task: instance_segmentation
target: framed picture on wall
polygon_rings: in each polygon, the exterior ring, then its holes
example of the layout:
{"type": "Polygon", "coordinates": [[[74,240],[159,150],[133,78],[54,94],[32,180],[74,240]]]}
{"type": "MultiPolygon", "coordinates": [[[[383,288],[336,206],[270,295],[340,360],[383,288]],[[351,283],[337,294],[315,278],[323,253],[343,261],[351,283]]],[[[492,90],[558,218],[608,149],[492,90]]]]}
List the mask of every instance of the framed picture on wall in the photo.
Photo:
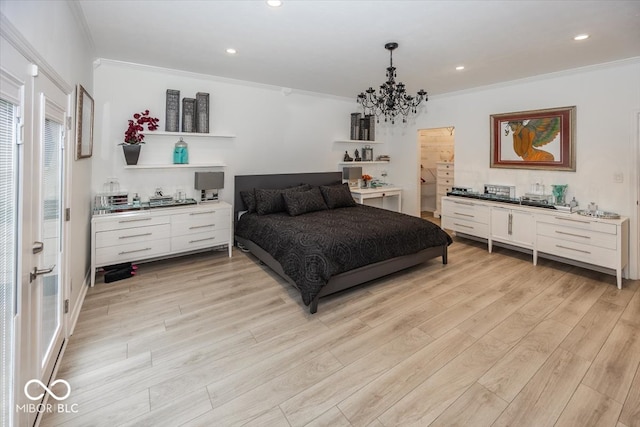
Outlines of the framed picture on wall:
{"type": "Polygon", "coordinates": [[[94,100],[84,88],[79,84],[77,85],[76,122],[76,159],[88,158],[92,156],[93,138],[94,108],[94,100]]]}
{"type": "Polygon", "coordinates": [[[491,151],[490,168],[498,168],[545,169],[549,170],[576,171],[575,156],[575,132],[576,106],[490,115],[490,131],[491,151]]]}

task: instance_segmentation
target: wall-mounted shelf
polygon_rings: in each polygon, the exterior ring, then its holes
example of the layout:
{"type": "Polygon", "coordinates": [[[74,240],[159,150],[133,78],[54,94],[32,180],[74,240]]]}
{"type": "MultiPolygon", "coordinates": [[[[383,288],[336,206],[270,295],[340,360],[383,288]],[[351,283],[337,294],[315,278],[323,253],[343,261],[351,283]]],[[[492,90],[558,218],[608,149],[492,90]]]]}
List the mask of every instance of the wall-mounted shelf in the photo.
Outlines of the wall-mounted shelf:
{"type": "Polygon", "coordinates": [[[207,163],[205,164],[168,164],[138,165],[126,165],[125,168],[128,169],[166,169],[173,168],[177,169],[184,168],[199,168],[222,167],[226,167],[226,164],[222,163],[207,163]]]}
{"type": "Polygon", "coordinates": [[[186,132],[178,132],[156,131],[145,132],[145,136],[166,136],[189,137],[198,137],[221,138],[235,138],[237,135],[229,134],[202,133],[186,132]]]}
{"type": "Polygon", "coordinates": [[[340,162],[337,164],[341,165],[358,166],[362,165],[381,164],[388,164],[391,162],[387,161],[357,161],[359,162],[354,161],[350,161],[348,162],[340,162]]]}
{"type": "Polygon", "coordinates": [[[349,143],[368,144],[380,144],[384,142],[382,141],[378,141],[358,140],[336,140],[333,142],[340,143],[349,143]]]}

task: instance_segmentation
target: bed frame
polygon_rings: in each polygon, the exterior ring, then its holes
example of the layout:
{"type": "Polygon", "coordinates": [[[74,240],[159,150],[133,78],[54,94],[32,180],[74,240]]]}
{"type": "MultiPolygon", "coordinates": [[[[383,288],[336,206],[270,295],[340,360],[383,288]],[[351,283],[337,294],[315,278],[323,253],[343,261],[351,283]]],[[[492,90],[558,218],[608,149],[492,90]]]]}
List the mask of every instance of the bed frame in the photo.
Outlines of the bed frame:
{"type": "MultiPolygon", "coordinates": [[[[332,276],[328,282],[310,304],[310,313],[316,313],[319,299],[323,297],[422,263],[428,260],[442,256],[442,264],[447,264],[447,245],[444,245],[423,250],[414,254],[406,255],[375,263],[332,276]]],[[[274,189],[291,187],[304,183],[312,185],[330,185],[342,182],[342,172],[327,172],[325,173],[310,173],[259,175],[235,175],[234,202],[234,224],[238,222],[239,214],[246,210],[239,192],[258,188],[269,188],[274,189]]],[[[285,274],[280,263],[258,245],[251,241],[235,235],[235,240],[265,264],[290,283],[297,288],[295,282],[285,274]]]]}

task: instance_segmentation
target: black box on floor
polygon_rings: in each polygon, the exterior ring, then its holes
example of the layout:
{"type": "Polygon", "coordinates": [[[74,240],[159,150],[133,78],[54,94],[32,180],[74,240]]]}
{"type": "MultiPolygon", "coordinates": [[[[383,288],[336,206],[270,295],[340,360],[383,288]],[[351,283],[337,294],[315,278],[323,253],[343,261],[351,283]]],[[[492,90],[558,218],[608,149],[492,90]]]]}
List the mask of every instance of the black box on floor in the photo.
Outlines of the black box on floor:
{"type": "Polygon", "coordinates": [[[127,269],[131,269],[132,267],[132,263],[130,262],[127,262],[123,263],[102,267],[105,272],[108,271],[118,270],[127,269]]]}
{"type": "Polygon", "coordinates": [[[126,269],[113,270],[109,271],[104,274],[104,283],[108,283],[129,278],[133,276],[133,272],[131,268],[124,268],[126,269]]]}

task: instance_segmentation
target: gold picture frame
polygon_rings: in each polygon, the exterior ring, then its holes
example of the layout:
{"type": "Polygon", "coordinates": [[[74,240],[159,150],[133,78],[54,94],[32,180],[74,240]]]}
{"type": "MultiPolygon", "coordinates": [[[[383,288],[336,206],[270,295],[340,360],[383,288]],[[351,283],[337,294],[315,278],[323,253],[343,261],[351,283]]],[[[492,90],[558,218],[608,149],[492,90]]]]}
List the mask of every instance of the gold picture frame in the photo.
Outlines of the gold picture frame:
{"type": "Polygon", "coordinates": [[[86,91],[82,85],[78,84],[76,92],[77,93],[76,112],[76,159],[88,158],[92,156],[93,142],[94,108],[94,101],[90,94],[86,91]]]}

